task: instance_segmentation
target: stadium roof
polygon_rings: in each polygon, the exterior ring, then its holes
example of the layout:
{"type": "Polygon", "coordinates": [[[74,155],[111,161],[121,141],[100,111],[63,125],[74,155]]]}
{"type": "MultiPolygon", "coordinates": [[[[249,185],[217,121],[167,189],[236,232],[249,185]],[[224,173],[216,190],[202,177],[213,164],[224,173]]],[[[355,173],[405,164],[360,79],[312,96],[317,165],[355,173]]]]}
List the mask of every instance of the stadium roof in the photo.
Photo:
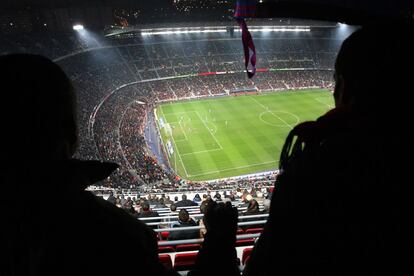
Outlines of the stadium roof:
{"type": "Polygon", "coordinates": [[[414,9],[414,1],[400,0],[368,0],[364,1],[358,0],[349,0],[345,1],[341,0],[263,0],[258,6],[258,17],[275,17],[296,18],[322,20],[341,22],[352,25],[361,25],[379,22],[389,22],[395,20],[413,21],[414,9]]]}
{"type": "MultiPolygon", "coordinates": [[[[107,9],[96,15],[96,28],[101,29],[116,22],[114,11],[118,8],[139,8],[139,16],[146,15],[139,23],[143,24],[174,21],[176,23],[183,21],[192,22],[197,20],[206,21],[200,14],[208,14],[208,18],[212,20],[222,19],[224,21],[231,21],[234,0],[222,1],[223,5],[220,9],[212,9],[208,12],[213,12],[214,16],[207,12],[191,10],[190,12],[181,13],[172,8],[174,1],[170,0],[154,0],[148,1],[138,0],[1,0],[0,5],[0,14],[7,14],[9,10],[25,11],[26,13],[35,12],[33,18],[39,17],[38,11],[43,9],[46,14],[45,18],[53,17],[55,13],[47,10],[52,9],[67,9],[68,17],[91,22],[91,11],[106,7],[107,9]],[[78,6],[80,9],[70,9],[78,6]]],[[[258,17],[265,18],[294,18],[320,20],[345,23],[351,25],[362,25],[375,22],[389,22],[397,20],[413,21],[414,5],[414,0],[260,0],[258,6],[258,17]]],[[[204,6],[215,5],[220,2],[210,0],[183,0],[179,2],[190,5],[198,1],[203,2],[204,6]]],[[[55,16],[55,21],[59,21],[61,16],[55,16]]],[[[131,21],[129,25],[137,25],[131,21]]]]}

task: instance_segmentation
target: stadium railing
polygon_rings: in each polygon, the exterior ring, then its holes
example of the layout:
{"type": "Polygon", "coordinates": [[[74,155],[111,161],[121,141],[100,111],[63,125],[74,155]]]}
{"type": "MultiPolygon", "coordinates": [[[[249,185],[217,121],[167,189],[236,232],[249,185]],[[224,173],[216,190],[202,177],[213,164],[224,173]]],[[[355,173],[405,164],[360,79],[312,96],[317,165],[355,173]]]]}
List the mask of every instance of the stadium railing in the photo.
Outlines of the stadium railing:
{"type": "MultiPolygon", "coordinates": [[[[170,224],[168,223],[176,222],[174,221],[153,222],[145,222],[150,220],[154,218],[145,218],[139,219],[146,223],[146,225],[152,226],[170,224]]],[[[255,215],[239,216],[239,220],[243,220],[255,218],[266,218],[270,215],[268,214],[261,214],[259,215],[255,215]]],[[[174,219],[178,219],[178,217],[176,216],[171,216],[169,217],[163,217],[163,219],[170,219],[168,220],[174,219]]],[[[203,214],[199,214],[201,215],[192,216],[195,217],[199,218],[203,217],[203,214]]],[[[166,229],[166,228],[162,229],[165,231],[169,231],[164,229],[166,229]]],[[[185,228],[184,226],[183,228],[185,228]]]]}
{"type": "MultiPolygon", "coordinates": [[[[182,227],[166,228],[154,229],[155,232],[171,232],[180,231],[195,230],[199,230],[205,227],[197,226],[190,226],[188,227],[182,227]]],[[[262,225],[266,223],[268,221],[266,220],[256,220],[258,221],[239,222],[238,225],[239,227],[242,226],[258,225],[262,225]]],[[[163,223],[149,223],[146,225],[158,225],[163,223]]]]}
{"type": "MultiPolygon", "coordinates": [[[[159,241],[158,244],[160,246],[171,246],[185,244],[192,244],[201,243],[205,240],[201,238],[199,239],[188,239],[184,240],[168,241],[159,241]]],[[[261,235],[258,233],[256,234],[247,234],[237,235],[236,238],[237,240],[254,239],[259,237],[261,235]]]]}

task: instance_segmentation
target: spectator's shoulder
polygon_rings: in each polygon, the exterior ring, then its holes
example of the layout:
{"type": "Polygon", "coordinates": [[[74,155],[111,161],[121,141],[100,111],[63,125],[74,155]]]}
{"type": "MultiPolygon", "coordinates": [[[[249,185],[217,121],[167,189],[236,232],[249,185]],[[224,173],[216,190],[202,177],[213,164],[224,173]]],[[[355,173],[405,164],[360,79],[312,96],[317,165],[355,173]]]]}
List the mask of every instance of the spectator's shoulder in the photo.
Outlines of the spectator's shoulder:
{"type": "Polygon", "coordinates": [[[86,208],[86,212],[91,216],[91,219],[96,220],[103,225],[107,225],[108,229],[114,228],[114,232],[125,232],[131,234],[133,237],[135,232],[138,235],[154,235],[153,231],[147,227],[144,223],[140,221],[136,218],[122,209],[117,207],[109,202],[101,198],[97,197],[90,193],[86,191],[82,193],[82,198],[83,208],[86,208]]]}

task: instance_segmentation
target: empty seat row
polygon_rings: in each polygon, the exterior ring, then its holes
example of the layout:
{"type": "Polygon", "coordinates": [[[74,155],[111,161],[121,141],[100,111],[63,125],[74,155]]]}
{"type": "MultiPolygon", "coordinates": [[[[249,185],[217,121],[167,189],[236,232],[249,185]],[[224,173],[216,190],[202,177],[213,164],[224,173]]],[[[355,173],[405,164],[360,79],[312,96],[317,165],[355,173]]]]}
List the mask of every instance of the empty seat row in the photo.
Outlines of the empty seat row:
{"type": "MultiPolygon", "coordinates": [[[[174,261],[174,265],[173,265],[171,256],[168,254],[160,254],[159,257],[160,262],[168,269],[172,269],[173,267],[176,271],[180,271],[191,270],[195,264],[197,258],[198,252],[190,252],[186,253],[177,253],[175,256],[174,261]]],[[[243,250],[242,259],[242,264],[245,265],[248,263],[253,248],[246,248],[243,250]]],[[[240,259],[238,259],[238,262],[240,266],[240,259]]]]}
{"type": "Polygon", "coordinates": [[[173,267],[171,256],[168,254],[160,254],[159,257],[160,262],[168,269],[172,269],[173,268],[177,271],[183,271],[192,269],[192,268],[195,264],[197,257],[198,252],[193,252],[189,253],[179,253],[175,255],[174,263],[173,267]]]}
{"type": "Polygon", "coordinates": [[[197,251],[201,249],[201,245],[199,244],[181,244],[183,245],[169,246],[159,246],[158,248],[158,252],[161,253],[184,252],[182,251],[197,251]]]}

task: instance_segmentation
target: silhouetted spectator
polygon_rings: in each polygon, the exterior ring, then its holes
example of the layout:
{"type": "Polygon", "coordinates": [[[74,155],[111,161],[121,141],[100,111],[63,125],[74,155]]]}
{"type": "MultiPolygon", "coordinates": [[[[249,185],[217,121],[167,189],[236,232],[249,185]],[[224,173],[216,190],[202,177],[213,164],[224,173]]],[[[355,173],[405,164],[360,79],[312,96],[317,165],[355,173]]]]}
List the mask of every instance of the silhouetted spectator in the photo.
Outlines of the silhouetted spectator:
{"type": "Polygon", "coordinates": [[[387,25],[367,26],[357,31],[344,41],[338,55],[335,67],[335,108],[313,122],[305,122],[295,127],[288,136],[280,157],[280,172],[272,198],[270,216],[263,232],[254,249],[244,275],[382,275],[387,273],[395,275],[412,275],[414,271],[412,259],[414,228],[409,220],[414,210],[412,202],[413,186],[406,183],[412,172],[411,162],[405,161],[414,133],[408,129],[412,126],[412,101],[401,99],[401,95],[413,91],[412,75],[414,60],[414,29],[412,25],[404,25],[387,22],[387,25]]]}
{"type": "Polygon", "coordinates": [[[32,55],[9,55],[0,57],[0,80],[4,104],[0,110],[0,121],[4,135],[0,136],[1,145],[5,145],[0,156],[2,165],[0,180],[2,191],[8,197],[2,197],[0,209],[2,213],[0,260],[0,274],[5,275],[131,275],[136,273],[137,268],[142,275],[165,275],[166,271],[158,259],[156,238],[154,232],[123,210],[85,190],[91,184],[107,178],[110,173],[117,168],[116,164],[70,159],[76,149],[77,141],[76,124],[74,110],[75,97],[71,83],[68,78],[58,66],[44,57],[32,55]],[[103,242],[110,237],[116,237],[117,243],[103,242]],[[133,265],[98,265],[96,264],[135,264],[133,265]]]}
{"type": "MultiPolygon", "coordinates": [[[[196,230],[187,230],[175,231],[171,231],[169,237],[167,239],[172,240],[194,239],[199,238],[199,230],[195,229],[196,230]]],[[[179,211],[178,218],[178,222],[173,225],[173,228],[182,227],[186,227],[197,226],[197,225],[194,220],[190,217],[188,212],[186,209],[182,209],[179,211]]]]}
{"type": "MultiPolygon", "coordinates": [[[[198,225],[202,227],[200,230],[200,237],[203,239],[207,231],[205,227],[204,220],[202,216],[198,221],[198,225]]],[[[208,201],[206,200],[202,202],[200,206],[200,213],[204,215],[205,215],[207,208],[208,204],[212,201],[208,201]]]]}
{"type": "Polygon", "coordinates": [[[160,198],[156,204],[155,203],[155,208],[167,208],[167,207],[164,203],[164,198],[160,198]]]}
{"type": "Polygon", "coordinates": [[[164,202],[166,204],[173,204],[173,201],[171,201],[170,196],[166,196],[166,198],[164,202]]]}
{"type": "Polygon", "coordinates": [[[170,205],[170,208],[171,212],[176,212],[177,211],[177,207],[174,203],[170,205]]]}
{"type": "Polygon", "coordinates": [[[244,213],[243,211],[243,215],[256,215],[260,213],[259,205],[257,201],[255,199],[251,199],[248,204],[247,209],[244,213]]]}
{"type": "Polygon", "coordinates": [[[214,196],[213,198],[217,201],[220,201],[221,199],[221,194],[217,191],[214,196]]]}
{"type": "Polygon", "coordinates": [[[198,206],[198,204],[190,200],[188,200],[186,195],[184,193],[182,196],[182,200],[177,202],[175,205],[178,207],[183,207],[198,206]]]}
{"type": "Polygon", "coordinates": [[[199,252],[194,270],[190,272],[189,276],[200,275],[216,275],[239,276],[240,272],[238,266],[237,254],[235,249],[236,241],[236,235],[238,219],[237,209],[233,207],[230,202],[225,203],[218,203],[211,200],[206,208],[203,220],[207,230],[201,250],[199,252]]]}
{"type": "MultiPolygon", "coordinates": [[[[260,214],[260,211],[258,202],[249,195],[245,198],[250,198],[250,200],[248,203],[247,209],[241,214],[244,216],[256,215],[260,214]]],[[[262,227],[259,225],[247,225],[240,227],[244,230],[251,228],[253,228],[262,227]]],[[[245,218],[247,219],[243,219],[243,222],[255,221],[258,219],[256,218],[245,218]]]]}
{"type": "Polygon", "coordinates": [[[199,194],[198,193],[196,194],[195,195],[193,199],[193,201],[197,203],[202,201],[202,200],[199,194]]]}
{"type": "Polygon", "coordinates": [[[145,201],[141,206],[141,211],[138,216],[138,218],[149,217],[157,217],[159,216],[158,212],[151,210],[150,207],[149,202],[145,201]]]}

